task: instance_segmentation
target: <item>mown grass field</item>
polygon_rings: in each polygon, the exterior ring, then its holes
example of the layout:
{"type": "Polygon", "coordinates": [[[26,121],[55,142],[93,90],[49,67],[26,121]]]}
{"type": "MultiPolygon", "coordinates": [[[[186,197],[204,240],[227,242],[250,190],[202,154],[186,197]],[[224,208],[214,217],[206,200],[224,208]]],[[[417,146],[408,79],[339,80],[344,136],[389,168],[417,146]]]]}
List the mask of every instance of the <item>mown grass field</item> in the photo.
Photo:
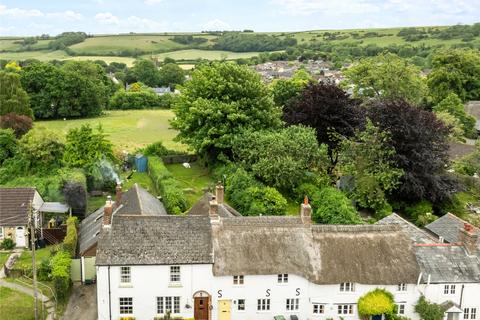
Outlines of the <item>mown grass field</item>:
{"type": "Polygon", "coordinates": [[[163,53],[154,55],[157,59],[162,60],[167,57],[172,58],[176,60],[188,60],[188,61],[200,59],[213,60],[227,60],[243,58],[248,58],[259,55],[261,52],[236,52],[216,50],[207,50],[191,49],[186,50],[182,50],[163,53]]]}
{"type": "Polygon", "coordinates": [[[4,287],[0,287],[0,318],[3,320],[34,320],[34,304],[33,297],[17,291],[4,287]]]}
{"type": "Polygon", "coordinates": [[[132,151],[137,148],[142,147],[157,141],[162,141],[167,148],[178,150],[186,150],[185,146],[179,143],[172,141],[177,132],[170,128],[169,121],[174,116],[172,110],[130,110],[126,111],[106,111],[104,116],[86,119],[59,120],[39,121],[35,121],[34,125],[45,127],[58,133],[64,137],[69,129],[80,127],[81,125],[88,124],[95,127],[101,125],[107,137],[114,145],[116,150],[127,150],[132,151]]]}

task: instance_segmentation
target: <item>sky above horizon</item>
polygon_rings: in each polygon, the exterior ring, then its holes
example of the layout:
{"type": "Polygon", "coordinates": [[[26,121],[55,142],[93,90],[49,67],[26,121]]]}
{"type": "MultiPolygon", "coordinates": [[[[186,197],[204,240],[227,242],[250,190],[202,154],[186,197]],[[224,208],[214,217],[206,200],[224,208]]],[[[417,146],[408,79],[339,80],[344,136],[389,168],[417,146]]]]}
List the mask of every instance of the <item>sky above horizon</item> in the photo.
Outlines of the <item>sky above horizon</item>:
{"type": "Polygon", "coordinates": [[[424,26],[462,24],[469,24],[480,21],[480,0],[255,0],[222,1],[218,0],[83,0],[72,1],[58,0],[0,0],[0,35],[16,35],[21,36],[47,34],[54,35],[67,31],[83,31],[94,34],[138,32],[178,32],[210,30],[235,30],[252,29],[256,31],[294,31],[328,29],[370,28],[409,26],[424,26]]]}

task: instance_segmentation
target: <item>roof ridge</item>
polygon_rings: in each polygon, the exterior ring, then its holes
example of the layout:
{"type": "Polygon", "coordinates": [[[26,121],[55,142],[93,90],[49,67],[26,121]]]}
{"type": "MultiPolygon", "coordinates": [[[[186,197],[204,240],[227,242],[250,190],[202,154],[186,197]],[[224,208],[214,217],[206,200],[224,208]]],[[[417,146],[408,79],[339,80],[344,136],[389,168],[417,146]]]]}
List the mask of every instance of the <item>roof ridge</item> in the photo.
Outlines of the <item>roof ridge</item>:
{"type": "Polygon", "coordinates": [[[137,198],[137,199],[139,206],[140,210],[140,214],[143,215],[143,209],[142,202],[140,198],[139,192],[138,183],[134,183],[134,185],[133,185],[137,198]]]}

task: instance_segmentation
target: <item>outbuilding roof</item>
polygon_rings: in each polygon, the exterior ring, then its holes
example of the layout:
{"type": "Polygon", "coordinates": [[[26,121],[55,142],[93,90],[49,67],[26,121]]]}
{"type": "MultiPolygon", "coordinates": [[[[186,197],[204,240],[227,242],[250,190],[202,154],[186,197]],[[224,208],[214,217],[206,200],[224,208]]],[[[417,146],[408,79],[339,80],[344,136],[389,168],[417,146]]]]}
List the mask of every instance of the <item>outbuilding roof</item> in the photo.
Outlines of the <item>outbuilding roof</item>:
{"type": "Polygon", "coordinates": [[[99,237],[96,260],[96,265],[138,265],[193,264],[206,264],[213,263],[210,222],[209,217],[197,216],[114,216],[111,227],[103,229],[99,237]]]}
{"type": "Polygon", "coordinates": [[[167,213],[165,209],[163,204],[155,197],[146,190],[135,183],[128,191],[123,193],[119,208],[116,213],[122,215],[166,215],[167,213]]]}
{"type": "Polygon", "coordinates": [[[28,220],[28,215],[29,203],[33,201],[35,193],[35,188],[0,188],[0,226],[23,226],[27,224],[28,220]]]}
{"type": "MultiPolygon", "coordinates": [[[[459,236],[461,228],[462,230],[466,222],[460,218],[450,213],[448,213],[433,222],[424,227],[431,232],[439,237],[443,237],[447,242],[451,243],[455,243],[460,241],[459,236]]],[[[478,228],[473,228],[477,234],[479,232],[478,228]]]]}

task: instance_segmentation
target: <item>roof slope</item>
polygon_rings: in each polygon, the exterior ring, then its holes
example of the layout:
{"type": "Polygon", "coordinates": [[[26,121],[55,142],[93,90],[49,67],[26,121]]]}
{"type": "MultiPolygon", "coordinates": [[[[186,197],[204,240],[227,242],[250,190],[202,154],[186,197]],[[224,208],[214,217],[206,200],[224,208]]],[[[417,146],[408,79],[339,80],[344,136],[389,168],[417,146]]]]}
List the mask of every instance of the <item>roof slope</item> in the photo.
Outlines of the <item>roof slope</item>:
{"type": "MultiPolygon", "coordinates": [[[[190,209],[187,213],[187,215],[199,215],[208,216],[209,214],[210,202],[214,197],[212,193],[206,192],[190,209]]],[[[218,215],[221,217],[230,217],[241,216],[241,214],[224,202],[223,204],[218,204],[218,215]]]]}
{"type": "Polygon", "coordinates": [[[79,244],[79,252],[81,256],[86,250],[90,249],[93,245],[97,243],[98,237],[102,227],[103,219],[104,207],[101,207],[89,215],[81,222],[80,227],[79,240],[78,238],[79,244]]]}
{"type": "Polygon", "coordinates": [[[393,213],[388,216],[378,221],[376,224],[387,225],[385,224],[393,225],[397,225],[401,227],[409,236],[415,243],[435,243],[438,241],[434,237],[429,234],[403,218],[395,213],[393,213]]]}
{"type": "Polygon", "coordinates": [[[167,213],[162,203],[157,198],[152,195],[146,190],[135,183],[128,191],[122,194],[122,198],[120,202],[121,206],[117,211],[116,214],[125,215],[166,215],[167,213]]]}
{"type": "Polygon", "coordinates": [[[367,284],[380,283],[384,284],[415,283],[420,272],[416,261],[412,242],[398,226],[381,225],[333,226],[322,225],[304,226],[298,217],[243,217],[223,219],[221,224],[213,228],[213,241],[215,260],[213,271],[218,276],[241,274],[255,275],[285,273],[296,274],[318,284],[331,284],[345,282],[353,282],[367,284]]]}
{"type": "Polygon", "coordinates": [[[440,244],[438,245],[419,245],[415,248],[417,259],[422,271],[423,276],[422,281],[427,283],[430,274],[430,283],[480,282],[480,260],[478,256],[469,256],[463,247],[458,245],[450,245],[440,244]]]}
{"type": "Polygon", "coordinates": [[[0,188],[0,226],[22,226],[27,224],[28,220],[28,208],[30,201],[33,201],[35,192],[35,188],[0,188]]]}
{"type": "Polygon", "coordinates": [[[113,217],[111,228],[104,228],[100,234],[97,248],[96,265],[140,265],[163,264],[193,264],[212,263],[211,229],[209,218],[200,216],[117,216],[113,217]]]}
{"type": "MultiPolygon", "coordinates": [[[[451,243],[455,243],[460,241],[459,236],[459,230],[464,228],[465,221],[454,215],[450,213],[448,213],[433,222],[425,226],[425,228],[440,237],[440,236],[444,238],[447,242],[451,243]]],[[[474,232],[478,233],[479,231],[476,227],[474,232]]]]}

